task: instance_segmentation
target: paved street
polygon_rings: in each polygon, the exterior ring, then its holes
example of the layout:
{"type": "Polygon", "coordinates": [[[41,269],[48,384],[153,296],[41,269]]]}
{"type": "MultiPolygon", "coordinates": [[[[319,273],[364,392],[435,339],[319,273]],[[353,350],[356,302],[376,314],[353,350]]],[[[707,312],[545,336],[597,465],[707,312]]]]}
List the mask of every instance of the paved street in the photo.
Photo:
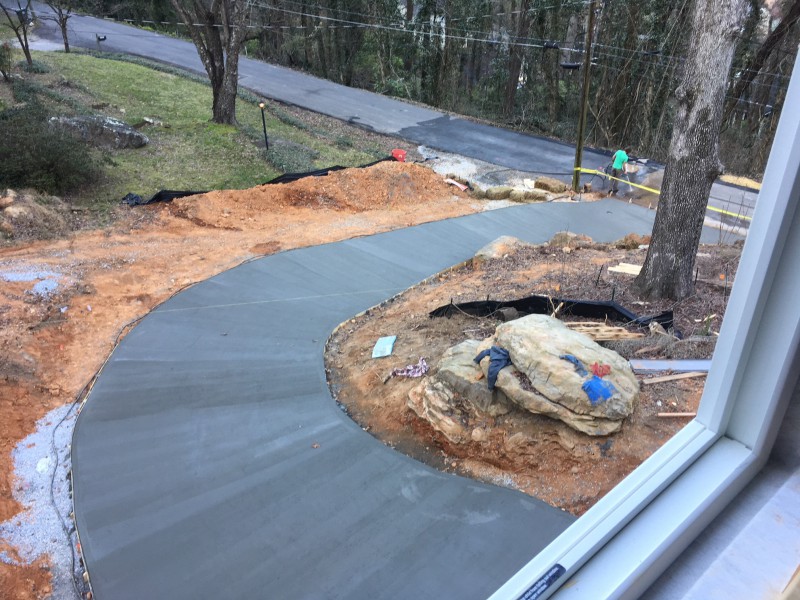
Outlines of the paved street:
{"type": "MultiPolygon", "coordinates": [[[[242,85],[262,96],[322,113],[385,134],[394,135],[409,141],[436,149],[492,163],[507,168],[533,173],[557,173],[561,179],[570,180],[574,162],[574,146],[550,139],[477,123],[429,109],[362,90],[350,88],[304,73],[242,57],[240,63],[240,81],[242,85]]],[[[205,73],[194,46],[190,42],[139,29],[125,24],[90,17],[74,16],[70,21],[70,42],[76,46],[134,54],[185,68],[201,74],[205,73]],[[96,36],[105,36],[105,40],[99,43],[96,36]]],[[[758,195],[751,191],[717,183],[712,189],[709,205],[736,215],[751,216],[758,195]]],[[[585,149],[583,165],[588,168],[597,168],[610,162],[609,152],[585,149]]],[[[44,21],[38,33],[44,39],[60,42],[60,34],[52,22],[44,21]]],[[[747,225],[738,219],[723,216],[717,211],[709,211],[709,217],[732,224],[747,225]]],[[[660,165],[652,165],[641,170],[637,182],[660,165]]],[[[43,3],[34,3],[39,14],[46,14],[51,10],[43,3]]]]}

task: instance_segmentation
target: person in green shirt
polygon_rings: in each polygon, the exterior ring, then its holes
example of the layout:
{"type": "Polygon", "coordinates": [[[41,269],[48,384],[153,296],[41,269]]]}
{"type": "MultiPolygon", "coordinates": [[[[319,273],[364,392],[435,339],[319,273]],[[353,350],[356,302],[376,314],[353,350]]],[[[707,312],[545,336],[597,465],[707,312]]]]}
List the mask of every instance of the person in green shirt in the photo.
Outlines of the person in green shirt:
{"type": "MultiPolygon", "coordinates": [[[[615,152],[612,158],[612,165],[611,176],[615,178],[620,178],[624,172],[624,165],[628,162],[629,158],[628,153],[630,152],[630,148],[626,147],[615,152]]],[[[616,194],[618,191],[618,187],[619,181],[616,179],[612,179],[611,194],[616,194]]]]}

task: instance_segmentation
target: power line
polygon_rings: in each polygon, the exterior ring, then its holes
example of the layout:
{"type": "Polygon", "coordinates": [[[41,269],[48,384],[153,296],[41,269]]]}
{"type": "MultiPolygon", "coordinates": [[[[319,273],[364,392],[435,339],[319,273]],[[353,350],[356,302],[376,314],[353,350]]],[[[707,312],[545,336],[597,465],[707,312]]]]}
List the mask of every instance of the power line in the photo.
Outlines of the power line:
{"type": "MultiPolygon", "coordinates": [[[[347,29],[356,28],[385,30],[400,33],[410,33],[416,35],[495,45],[514,45],[520,47],[543,49],[550,49],[583,54],[584,48],[562,47],[563,42],[554,41],[538,38],[514,36],[505,33],[455,29],[458,32],[476,35],[455,35],[447,32],[447,19],[444,24],[444,31],[428,31],[416,28],[421,22],[412,22],[415,28],[408,28],[405,23],[401,25],[384,25],[341,19],[275,7],[255,2],[254,6],[297,16],[303,16],[340,24],[328,26],[332,28],[347,29]],[[495,37],[476,37],[490,35],[495,37]],[[552,43],[558,47],[553,48],[552,43]]],[[[637,62],[646,67],[654,66],[672,67],[672,61],[685,62],[685,57],[666,55],[644,50],[627,49],[598,43],[594,47],[616,49],[645,56],[645,58],[608,53],[595,52],[595,55],[637,62]],[[660,59],[668,60],[665,66],[660,59]]],[[[303,25],[295,26],[289,25],[260,24],[240,26],[256,30],[268,29],[272,30],[285,29],[305,29],[303,25]]],[[[124,22],[149,24],[167,26],[186,26],[185,22],[176,22],[124,19],[124,22]]],[[[758,75],[789,79],[788,75],[748,69],[734,69],[737,72],[754,72],[758,75]]],[[[192,26],[207,27],[205,23],[193,23],[192,26]]],[[[115,34],[134,37],[136,34],[115,34]]],[[[755,85],[768,85],[758,82],[751,82],[755,85]]],[[[585,2],[576,2],[575,5],[585,5],[585,2]]],[[[214,24],[215,27],[223,27],[223,24],[214,24]]],[[[349,12],[343,10],[333,9],[339,12],[349,12]]],[[[360,13],[355,13],[364,16],[373,16],[360,13]]],[[[291,3],[299,4],[290,0],[285,0],[291,3]]]]}
{"type": "Polygon", "coordinates": [[[497,39],[480,38],[448,34],[444,32],[439,32],[411,29],[403,27],[376,25],[316,15],[257,4],[267,9],[294,15],[312,17],[326,21],[358,25],[362,27],[406,33],[416,35],[464,41],[469,41],[500,45],[512,44],[521,47],[546,48],[543,44],[512,42],[501,37],[497,39]]]}

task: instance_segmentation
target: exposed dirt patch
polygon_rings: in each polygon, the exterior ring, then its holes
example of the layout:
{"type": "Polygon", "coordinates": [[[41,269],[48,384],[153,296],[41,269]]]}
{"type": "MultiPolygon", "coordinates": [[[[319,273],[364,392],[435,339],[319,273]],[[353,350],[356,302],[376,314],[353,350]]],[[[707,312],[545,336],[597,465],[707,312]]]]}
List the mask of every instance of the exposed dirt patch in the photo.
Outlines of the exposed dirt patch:
{"type": "MultiPolygon", "coordinates": [[[[451,470],[495,484],[516,488],[579,516],[687,423],[687,418],[659,418],[658,412],[696,412],[705,378],[697,378],[642,386],[640,399],[619,433],[605,437],[593,437],[577,432],[560,422],[516,409],[505,415],[482,413],[466,402],[453,407],[465,428],[472,431],[472,441],[455,445],[407,408],[408,393],[420,380],[395,377],[384,383],[392,368],[413,364],[422,356],[433,366],[446,349],[466,339],[486,339],[500,322],[496,317],[480,318],[460,313],[448,318],[429,318],[429,312],[445,304],[487,299],[509,300],[535,294],[581,299],[607,300],[612,298],[641,315],[655,314],[673,307],[677,326],[685,338],[681,340],[657,332],[639,340],[605,343],[627,358],[710,358],[724,311],[730,282],[719,278],[736,272],[739,249],[719,246],[700,248],[697,295],[678,304],[642,302],[630,285],[634,276],[610,272],[606,268],[621,262],[642,264],[646,252],[579,242],[561,234],[549,245],[512,250],[501,258],[489,260],[474,269],[470,264],[440,274],[343,325],[331,338],[326,356],[333,391],[352,417],[371,434],[411,456],[441,469],[451,470]],[[392,357],[372,360],[371,352],[377,338],[398,335],[392,357]]],[[[619,245],[628,247],[637,240],[630,238],[619,245]]]]}
{"type": "MultiPolygon", "coordinates": [[[[51,410],[73,400],[109,354],[124,327],[185,286],[200,281],[251,258],[276,251],[329,242],[479,211],[485,206],[458,191],[429,170],[418,165],[391,162],[363,170],[347,170],[293,184],[261,187],[244,191],[215,192],[168,203],[115,211],[115,224],[107,229],[77,232],[64,239],[7,245],[0,250],[0,415],[0,521],[11,519],[21,510],[13,495],[15,483],[11,453],[15,445],[34,429],[36,421],[51,410]]],[[[0,589],[4,598],[40,598],[48,595],[50,578],[46,561],[26,566],[13,566],[0,560],[0,589]]]]}

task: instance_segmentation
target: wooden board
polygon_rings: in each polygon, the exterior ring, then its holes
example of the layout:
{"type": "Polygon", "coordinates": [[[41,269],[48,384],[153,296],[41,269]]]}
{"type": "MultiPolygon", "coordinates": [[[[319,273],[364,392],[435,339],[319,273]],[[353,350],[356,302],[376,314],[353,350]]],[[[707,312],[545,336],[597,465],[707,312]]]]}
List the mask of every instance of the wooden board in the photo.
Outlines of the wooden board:
{"type": "Polygon", "coordinates": [[[692,378],[703,376],[707,376],[707,372],[689,372],[683,373],[646,379],[644,379],[640,382],[645,385],[692,378]]]}
{"type": "Polygon", "coordinates": [[[603,323],[587,322],[571,322],[565,324],[572,330],[586,335],[596,341],[607,341],[627,339],[636,339],[645,337],[645,333],[627,331],[624,327],[612,326],[603,323]]]}
{"type": "Polygon", "coordinates": [[[642,265],[636,265],[628,263],[621,263],[618,265],[613,267],[609,267],[607,270],[611,272],[617,272],[632,275],[639,275],[642,267],[642,265]]]}

